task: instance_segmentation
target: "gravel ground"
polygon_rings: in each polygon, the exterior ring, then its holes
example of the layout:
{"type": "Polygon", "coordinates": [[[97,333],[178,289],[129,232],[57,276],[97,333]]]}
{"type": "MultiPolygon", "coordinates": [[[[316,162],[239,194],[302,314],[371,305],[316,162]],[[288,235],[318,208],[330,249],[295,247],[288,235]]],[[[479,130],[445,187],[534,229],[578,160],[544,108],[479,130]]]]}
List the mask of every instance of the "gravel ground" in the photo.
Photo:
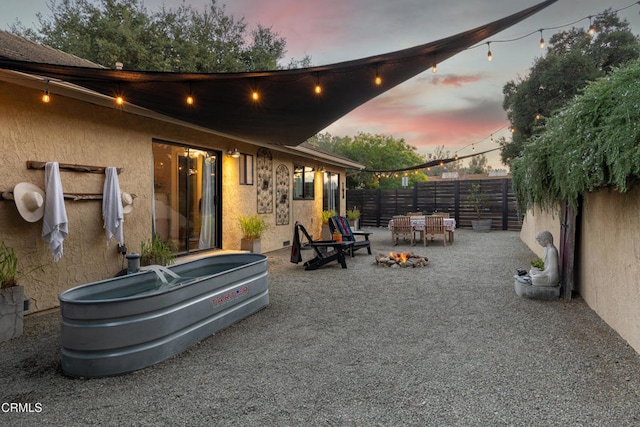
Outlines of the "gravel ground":
{"type": "MultiPolygon", "coordinates": [[[[123,376],[95,379],[71,379],[61,373],[59,354],[59,312],[27,316],[24,335],[1,345],[0,422],[2,426],[44,425],[49,426],[129,425],[320,426],[625,426],[640,425],[640,356],[577,297],[572,302],[523,300],[514,293],[513,276],[516,267],[525,267],[534,256],[514,232],[477,233],[458,229],[454,244],[445,248],[437,241],[427,247],[390,246],[390,233],[385,229],[372,229],[373,253],[412,250],[429,258],[429,266],[417,270],[374,266],[374,258],[361,249],[343,271],[336,262],[312,272],[290,263],[288,249],[269,253],[270,306],[175,357],[148,368],[123,376]],[[7,412],[8,403],[29,403],[34,413],[7,412]]],[[[309,259],[312,251],[303,251],[303,259],[309,259]]]]}

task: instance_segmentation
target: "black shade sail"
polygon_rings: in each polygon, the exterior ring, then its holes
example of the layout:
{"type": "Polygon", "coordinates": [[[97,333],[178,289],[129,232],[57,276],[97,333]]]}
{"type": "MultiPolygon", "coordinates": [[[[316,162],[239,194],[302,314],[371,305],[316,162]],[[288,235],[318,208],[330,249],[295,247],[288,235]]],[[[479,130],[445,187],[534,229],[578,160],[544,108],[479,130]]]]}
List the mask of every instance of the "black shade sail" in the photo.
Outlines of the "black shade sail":
{"type": "Polygon", "coordinates": [[[43,78],[71,83],[108,96],[122,96],[125,102],[244,141],[280,145],[298,145],[354,109],[386,91],[519,22],[558,1],[548,0],[496,21],[444,39],[410,48],[376,56],[329,65],[300,69],[242,73],[200,73],[144,72],[58,65],[0,58],[0,68],[42,76],[43,78]],[[193,105],[186,102],[188,95],[193,97],[193,105]],[[252,95],[255,90],[259,99],[254,100],[252,95]],[[315,89],[318,84],[321,89],[319,95],[315,89]],[[376,85],[377,75],[382,81],[376,85]]]}

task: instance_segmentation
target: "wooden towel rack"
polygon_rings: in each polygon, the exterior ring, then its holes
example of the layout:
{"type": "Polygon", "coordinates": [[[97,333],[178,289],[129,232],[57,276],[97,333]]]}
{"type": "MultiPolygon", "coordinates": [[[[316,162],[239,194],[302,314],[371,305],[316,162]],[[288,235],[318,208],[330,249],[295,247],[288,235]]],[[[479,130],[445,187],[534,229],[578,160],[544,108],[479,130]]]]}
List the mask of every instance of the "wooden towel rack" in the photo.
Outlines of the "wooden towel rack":
{"type": "MultiPolygon", "coordinates": [[[[75,164],[69,164],[59,163],[59,169],[62,170],[77,172],[94,173],[104,174],[106,167],[100,166],[79,165],[75,164]]],[[[27,169],[36,169],[41,170],[45,169],[46,162],[38,161],[27,161],[27,169]]],[[[118,174],[124,171],[124,168],[116,168],[118,174]]]]}
{"type": "MultiPolygon", "coordinates": [[[[65,199],[70,200],[76,201],[89,200],[103,200],[103,193],[64,193],[63,195],[65,199]]],[[[6,191],[1,193],[0,194],[0,200],[14,200],[13,191],[6,191]]],[[[134,198],[138,197],[134,194],[130,194],[134,198]]]]}

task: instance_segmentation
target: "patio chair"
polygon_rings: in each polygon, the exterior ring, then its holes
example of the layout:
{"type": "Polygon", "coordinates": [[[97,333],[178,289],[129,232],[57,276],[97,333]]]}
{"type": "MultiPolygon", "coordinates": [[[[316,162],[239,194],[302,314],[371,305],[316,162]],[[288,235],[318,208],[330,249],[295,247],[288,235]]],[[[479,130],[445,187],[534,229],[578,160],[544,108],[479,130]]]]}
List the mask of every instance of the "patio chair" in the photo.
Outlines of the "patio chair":
{"type": "Polygon", "coordinates": [[[296,264],[302,261],[300,251],[303,246],[307,246],[313,249],[316,256],[312,259],[304,263],[305,270],[314,270],[328,263],[335,261],[339,262],[342,268],[347,268],[346,264],[345,253],[353,244],[353,242],[337,242],[333,240],[313,240],[304,227],[297,221],[294,228],[294,235],[291,253],[291,262],[296,264]],[[303,236],[307,239],[307,243],[303,244],[301,241],[299,232],[302,232],[303,236]]]}
{"type": "Polygon", "coordinates": [[[446,246],[446,232],[442,216],[433,215],[431,216],[425,216],[425,228],[423,234],[424,242],[424,246],[427,246],[428,240],[430,236],[432,240],[436,236],[442,235],[443,245],[446,246]]]}
{"type": "Polygon", "coordinates": [[[392,235],[392,241],[395,247],[398,243],[398,240],[400,237],[409,238],[413,247],[414,243],[414,232],[412,224],[409,216],[393,216],[393,223],[391,231],[392,235]]]}
{"type": "Polygon", "coordinates": [[[329,219],[329,226],[332,233],[340,233],[342,236],[342,240],[347,242],[352,240],[353,244],[350,249],[350,255],[353,256],[355,251],[361,248],[367,248],[368,254],[372,255],[369,238],[370,232],[361,232],[359,231],[353,232],[346,218],[342,216],[334,216],[329,219]],[[364,239],[357,240],[357,236],[362,236],[364,239]]]}

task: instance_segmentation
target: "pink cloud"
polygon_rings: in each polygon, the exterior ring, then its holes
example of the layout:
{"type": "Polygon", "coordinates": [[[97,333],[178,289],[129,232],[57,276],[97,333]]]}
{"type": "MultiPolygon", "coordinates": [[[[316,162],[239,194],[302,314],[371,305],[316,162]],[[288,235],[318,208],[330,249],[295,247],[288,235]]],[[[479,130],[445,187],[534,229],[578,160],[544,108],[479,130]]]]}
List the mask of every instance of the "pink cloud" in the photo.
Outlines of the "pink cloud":
{"type": "Polygon", "coordinates": [[[481,81],[481,76],[462,76],[454,74],[447,74],[442,76],[436,76],[431,80],[431,84],[436,85],[441,85],[450,86],[461,87],[465,84],[470,83],[475,83],[481,81]]]}
{"type": "Polygon", "coordinates": [[[433,151],[435,147],[444,145],[447,150],[454,152],[472,144],[481,150],[495,148],[497,144],[491,142],[491,135],[495,133],[494,140],[500,136],[497,131],[509,125],[503,113],[494,103],[480,101],[467,107],[445,111],[432,111],[405,104],[389,104],[384,100],[374,100],[351,112],[345,120],[340,120],[326,130],[337,136],[354,135],[359,132],[380,133],[399,138],[404,138],[407,143],[416,147],[423,153],[433,151]]]}

